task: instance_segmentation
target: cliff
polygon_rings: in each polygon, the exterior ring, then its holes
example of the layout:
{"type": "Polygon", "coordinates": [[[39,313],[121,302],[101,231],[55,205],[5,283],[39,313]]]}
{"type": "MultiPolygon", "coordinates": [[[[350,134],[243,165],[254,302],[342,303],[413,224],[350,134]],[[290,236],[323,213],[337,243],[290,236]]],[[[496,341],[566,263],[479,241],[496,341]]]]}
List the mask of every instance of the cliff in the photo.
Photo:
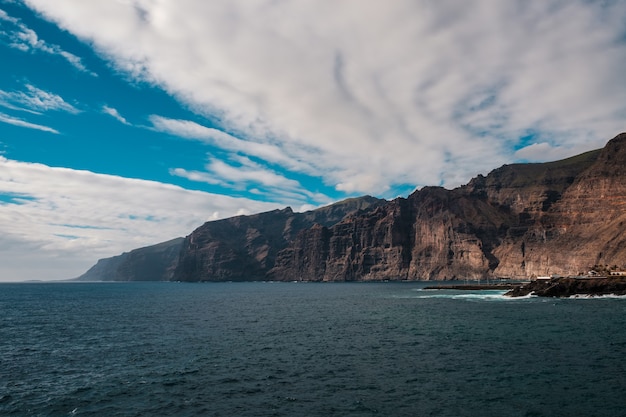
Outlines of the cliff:
{"type": "Polygon", "coordinates": [[[114,257],[99,260],[93,267],[76,279],[80,281],[167,281],[173,278],[174,270],[177,265],[181,246],[185,238],[178,238],[155,245],[133,250],[114,257]]]}
{"type": "Polygon", "coordinates": [[[550,275],[577,275],[587,271],[592,265],[618,265],[622,268],[626,262],[626,168],[626,134],[621,134],[612,140],[600,151],[592,164],[577,175],[569,186],[564,189],[561,196],[552,203],[548,210],[533,214],[518,232],[519,236],[509,233],[494,253],[499,259],[507,259],[493,272],[497,275],[514,276],[550,275]]]}
{"type": "Polygon", "coordinates": [[[578,275],[595,265],[626,266],[626,134],[621,134],[609,141],[604,148],[559,161],[547,163],[506,165],[473,179],[466,185],[450,190],[439,187],[424,187],[407,197],[388,201],[367,197],[351,199],[305,213],[295,213],[289,208],[248,216],[241,216],[205,223],[180,242],[178,256],[157,262],[153,260],[151,273],[139,273],[149,265],[144,260],[159,252],[155,249],[102,260],[85,275],[121,280],[145,279],[149,276],[181,281],[302,280],[307,281],[440,280],[498,277],[528,278],[539,275],[578,275]]]}
{"type": "Polygon", "coordinates": [[[498,261],[490,253],[493,238],[497,236],[498,231],[512,216],[506,211],[488,204],[480,199],[471,198],[459,190],[447,190],[437,187],[427,187],[412,194],[408,199],[398,198],[385,205],[358,216],[351,216],[331,227],[318,226],[302,231],[290,246],[280,253],[275,266],[269,273],[270,278],[278,280],[336,281],[373,280],[417,280],[467,278],[483,277],[496,267],[498,261]]]}
{"type": "Polygon", "coordinates": [[[365,280],[434,280],[499,277],[527,278],[538,275],[577,275],[596,264],[625,266],[626,260],[626,209],[626,134],[622,134],[609,141],[605,148],[551,163],[506,165],[453,190],[427,186],[405,199],[399,198],[373,211],[345,219],[332,227],[317,227],[302,231],[289,246],[278,254],[276,264],[269,274],[272,279],[338,281],[365,280]]]}

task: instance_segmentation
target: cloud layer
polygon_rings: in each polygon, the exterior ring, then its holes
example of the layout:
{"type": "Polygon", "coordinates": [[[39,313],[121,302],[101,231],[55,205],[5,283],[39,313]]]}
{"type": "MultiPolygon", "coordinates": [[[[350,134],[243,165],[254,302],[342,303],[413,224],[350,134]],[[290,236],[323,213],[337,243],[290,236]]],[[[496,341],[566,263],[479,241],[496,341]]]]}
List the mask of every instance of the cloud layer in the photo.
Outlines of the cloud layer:
{"type": "Polygon", "coordinates": [[[0,157],[0,221],[2,225],[2,237],[0,243],[1,280],[70,278],[83,272],[99,258],[113,256],[125,251],[186,235],[204,222],[240,214],[249,214],[276,208],[277,205],[188,190],[175,186],[150,181],[131,179],[30,163],[19,162],[0,157]],[[32,276],[33,268],[24,269],[24,265],[38,265],[46,265],[45,276],[32,276]]]}
{"type": "MultiPolygon", "coordinates": [[[[431,184],[458,185],[474,174],[515,158],[515,151],[524,146],[539,143],[521,155],[533,155],[532,149],[548,150],[549,157],[564,156],[599,146],[622,129],[626,111],[626,84],[622,81],[626,52],[624,42],[626,7],[623,2],[563,1],[426,1],[400,0],[392,2],[353,0],[339,2],[242,0],[225,2],[129,0],[125,1],[27,0],[27,4],[94,46],[115,65],[132,76],[158,85],[234,136],[249,143],[248,155],[265,158],[294,172],[320,176],[327,183],[346,193],[381,193],[400,184],[431,184]],[[532,136],[533,144],[519,141],[532,136]]],[[[223,140],[213,135],[215,144],[223,140]]]]}

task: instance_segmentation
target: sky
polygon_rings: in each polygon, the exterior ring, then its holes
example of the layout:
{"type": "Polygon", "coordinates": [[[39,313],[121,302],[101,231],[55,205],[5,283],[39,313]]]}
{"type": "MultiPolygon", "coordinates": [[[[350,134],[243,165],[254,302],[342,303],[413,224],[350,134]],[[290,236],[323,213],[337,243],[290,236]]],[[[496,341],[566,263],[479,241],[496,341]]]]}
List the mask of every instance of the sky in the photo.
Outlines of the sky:
{"type": "Polygon", "coordinates": [[[363,194],[391,199],[430,185],[453,188],[506,163],[552,161],[602,147],[609,139],[626,130],[626,0],[390,0],[213,0],[0,0],[0,281],[71,279],[80,275],[101,258],[186,235],[207,221],[290,206],[298,212],[363,194]]]}

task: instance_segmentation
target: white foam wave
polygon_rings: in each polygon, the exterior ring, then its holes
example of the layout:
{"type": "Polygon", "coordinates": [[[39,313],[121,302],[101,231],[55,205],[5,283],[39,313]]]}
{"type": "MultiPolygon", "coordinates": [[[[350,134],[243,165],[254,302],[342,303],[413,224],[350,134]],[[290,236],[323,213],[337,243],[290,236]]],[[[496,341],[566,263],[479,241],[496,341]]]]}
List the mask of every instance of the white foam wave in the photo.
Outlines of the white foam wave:
{"type": "Polygon", "coordinates": [[[459,292],[452,290],[447,290],[428,290],[420,291],[420,294],[410,298],[423,299],[450,299],[476,301],[509,301],[527,298],[531,298],[531,296],[525,297],[509,297],[503,295],[508,291],[504,290],[493,290],[465,291],[459,292]]]}
{"type": "Polygon", "coordinates": [[[586,300],[607,299],[625,299],[626,301],[626,295],[606,294],[602,295],[582,294],[576,294],[574,295],[566,298],[569,299],[579,299],[586,300]]]}
{"type": "MultiPolygon", "coordinates": [[[[448,299],[478,301],[510,301],[534,299],[542,298],[531,292],[531,293],[523,296],[513,297],[503,295],[508,291],[500,290],[461,291],[442,289],[428,290],[420,289],[414,289],[419,294],[398,298],[431,299],[448,299]]],[[[621,299],[626,300],[626,295],[619,295],[611,294],[599,295],[579,294],[568,297],[562,298],[565,299],[596,300],[601,299],[621,299]]],[[[553,298],[546,298],[543,300],[549,300],[553,298]]]]}

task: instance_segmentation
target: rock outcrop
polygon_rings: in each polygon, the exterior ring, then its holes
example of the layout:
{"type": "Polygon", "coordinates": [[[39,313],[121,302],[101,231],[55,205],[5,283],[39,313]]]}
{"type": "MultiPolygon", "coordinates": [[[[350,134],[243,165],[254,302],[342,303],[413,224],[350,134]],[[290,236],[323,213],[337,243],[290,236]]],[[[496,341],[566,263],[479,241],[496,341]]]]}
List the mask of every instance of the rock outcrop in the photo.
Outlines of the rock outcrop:
{"type": "Polygon", "coordinates": [[[585,279],[575,278],[558,278],[547,280],[536,280],[511,290],[504,295],[514,297],[533,295],[544,297],[570,297],[578,295],[600,296],[605,295],[626,295],[626,277],[608,277],[606,278],[589,278],[585,279]]]}

